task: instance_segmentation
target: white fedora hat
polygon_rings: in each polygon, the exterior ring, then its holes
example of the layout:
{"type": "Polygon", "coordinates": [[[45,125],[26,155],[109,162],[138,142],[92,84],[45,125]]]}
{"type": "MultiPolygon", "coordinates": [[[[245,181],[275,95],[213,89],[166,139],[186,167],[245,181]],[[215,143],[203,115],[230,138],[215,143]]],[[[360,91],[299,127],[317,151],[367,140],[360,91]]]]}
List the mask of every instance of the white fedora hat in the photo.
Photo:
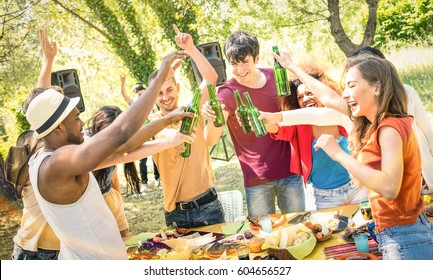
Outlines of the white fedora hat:
{"type": "Polygon", "coordinates": [[[48,89],[36,97],[31,101],[27,110],[26,117],[31,126],[37,133],[37,138],[43,138],[56,128],[69,114],[78,103],[80,99],[80,97],[69,98],[53,89],[48,89]]]}

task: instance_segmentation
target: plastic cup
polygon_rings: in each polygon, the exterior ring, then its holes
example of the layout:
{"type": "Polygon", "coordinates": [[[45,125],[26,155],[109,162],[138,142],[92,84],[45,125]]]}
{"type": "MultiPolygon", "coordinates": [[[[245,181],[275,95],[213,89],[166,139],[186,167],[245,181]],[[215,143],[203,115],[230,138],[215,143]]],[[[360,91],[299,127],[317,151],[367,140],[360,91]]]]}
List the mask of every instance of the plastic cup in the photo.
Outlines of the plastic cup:
{"type": "Polygon", "coordinates": [[[249,250],[247,246],[248,245],[240,245],[236,248],[236,252],[239,260],[249,260],[249,250]]]}
{"type": "Polygon", "coordinates": [[[369,202],[362,202],[360,205],[360,211],[364,220],[371,220],[372,218],[372,212],[371,207],[369,202]]]}
{"type": "Polygon", "coordinates": [[[358,234],[354,234],[354,239],[357,251],[359,252],[363,252],[367,253],[369,252],[368,241],[368,234],[366,233],[356,233],[358,234]]]}
{"type": "Polygon", "coordinates": [[[259,221],[259,225],[260,224],[263,231],[269,233],[273,232],[272,231],[272,222],[270,217],[268,216],[263,218],[262,217],[259,221]]]}

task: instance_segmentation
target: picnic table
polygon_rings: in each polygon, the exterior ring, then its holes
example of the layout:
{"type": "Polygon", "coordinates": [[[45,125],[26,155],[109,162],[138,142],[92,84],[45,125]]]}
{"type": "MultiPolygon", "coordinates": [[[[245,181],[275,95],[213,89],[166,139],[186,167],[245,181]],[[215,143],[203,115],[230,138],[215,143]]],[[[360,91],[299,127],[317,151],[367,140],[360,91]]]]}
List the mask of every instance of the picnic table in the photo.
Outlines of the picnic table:
{"type": "MultiPolygon", "coordinates": [[[[331,238],[325,241],[317,242],[315,248],[309,255],[304,258],[304,260],[324,260],[330,258],[325,255],[325,248],[330,248],[327,252],[329,251],[329,256],[331,257],[340,255],[344,253],[352,252],[356,252],[356,248],[354,244],[348,243],[342,239],[339,235],[340,232],[333,232],[331,238]]],[[[356,211],[359,207],[358,203],[353,205],[348,205],[332,208],[317,210],[317,212],[326,213],[332,215],[340,211],[340,215],[350,218],[353,222],[350,226],[355,227],[359,226],[359,222],[362,222],[360,215],[360,211],[356,211]],[[351,216],[355,213],[354,217],[351,216]],[[355,223],[358,222],[358,225],[355,223]]],[[[190,230],[218,233],[224,233],[223,228],[230,224],[240,224],[240,222],[229,223],[218,224],[202,227],[194,228],[190,230]]],[[[305,212],[297,212],[295,213],[286,214],[286,216],[288,221],[300,214],[307,213],[305,212]]],[[[373,239],[369,242],[370,251],[377,251],[377,245],[373,239]]],[[[261,253],[251,253],[250,256],[251,259],[257,256],[262,256],[266,255],[266,251],[261,253]]],[[[276,230],[290,226],[295,224],[284,223],[286,224],[273,229],[276,230]]],[[[251,230],[255,235],[260,233],[256,230],[251,230]]]]}
{"type": "MultiPolygon", "coordinates": [[[[356,247],[354,243],[345,241],[339,234],[343,231],[336,232],[334,231],[329,239],[325,241],[317,242],[312,252],[303,258],[303,260],[320,260],[333,259],[339,256],[349,253],[356,252],[356,247]]],[[[236,221],[234,222],[217,224],[189,229],[190,231],[204,233],[212,233],[220,237],[229,238],[242,232],[248,230],[257,236],[261,233],[256,229],[252,229],[249,222],[242,224],[242,221],[236,221]],[[240,226],[241,230],[239,231],[240,226]]],[[[347,205],[332,208],[310,211],[313,213],[320,213],[332,215],[338,212],[343,217],[348,217],[348,227],[358,227],[370,222],[369,220],[364,220],[359,210],[359,204],[347,205]]],[[[142,241],[147,239],[156,235],[158,233],[141,233],[141,234],[129,237],[124,239],[126,247],[137,244],[137,241],[142,241]]],[[[288,220],[272,230],[274,231],[295,225],[294,223],[289,224],[288,221],[297,216],[307,212],[297,212],[295,213],[284,214],[288,220]]],[[[370,253],[374,255],[380,260],[382,257],[375,240],[370,239],[368,244],[370,253]]],[[[259,253],[250,253],[250,260],[257,256],[267,256],[266,250],[259,253]]],[[[226,255],[226,259],[238,260],[236,254],[226,255]]],[[[428,196],[433,197],[433,193],[428,196]]]]}
{"type": "MultiPolygon", "coordinates": [[[[317,243],[313,251],[308,256],[303,259],[307,260],[322,260],[327,259],[324,249],[331,246],[348,245],[337,233],[333,233],[331,238],[329,240],[317,243]]],[[[233,231],[241,226],[241,220],[236,222],[224,223],[188,229],[188,230],[199,232],[208,232],[220,235],[224,233],[224,237],[229,237],[236,232],[230,232],[230,228],[233,231]]],[[[323,212],[332,215],[337,212],[337,210],[341,211],[340,215],[352,218],[352,213],[353,215],[359,206],[358,204],[353,205],[349,205],[321,210],[316,212],[323,212]]],[[[136,241],[142,241],[147,239],[156,235],[158,233],[141,233],[141,234],[125,238],[124,241],[127,247],[132,246],[138,242],[136,241]]],[[[259,231],[250,228],[249,221],[243,225],[242,231],[249,230],[255,235],[259,235],[259,231]]],[[[266,256],[266,250],[261,253],[251,253],[250,256],[251,259],[257,256],[266,256]]],[[[286,214],[287,221],[299,214],[306,213],[304,212],[300,212],[298,213],[294,213],[286,214]]],[[[341,252],[352,251],[355,245],[353,244],[349,244],[349,248],[342,248],[341,252]]],[[[276,230],[293,225],[286,222],[273,230],[276,230]]],[[[229,259],[237,259],[236,256],[231,255],[226,257],[229,259]]],[[[356,214],[361,214],[358,210],[356,214]]],[[[373,242],[371,246],[375,246],[373,242]]],[[[356,251],[355,247],[354,251],[356,251]]]]}

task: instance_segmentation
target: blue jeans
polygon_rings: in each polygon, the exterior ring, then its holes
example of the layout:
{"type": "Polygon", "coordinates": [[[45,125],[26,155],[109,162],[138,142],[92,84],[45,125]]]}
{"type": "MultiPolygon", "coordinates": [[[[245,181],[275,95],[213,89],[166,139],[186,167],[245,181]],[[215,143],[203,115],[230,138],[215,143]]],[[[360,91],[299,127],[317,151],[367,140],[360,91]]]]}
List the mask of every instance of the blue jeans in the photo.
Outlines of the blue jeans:
{"type": "Polygon", "coordinates": [[[350,204],[356,204],[364,201],[368,201],[368,189],[365,187],[358,187],[353,185],[351,180],[344,185],[334,189],[325,189],[317,188],[313,186],[316,208],[321,209],[330,208],[350,204]]]}
{"type": "Polygon", "coordinates": [[[248,216],[257,217],[269,214],[276,213],[275,202],[275,195],[277,198],[277,204],[282,214],[303,211],[305,210],[305,197],[303,179],[301,175],[292,175],[292,176],[275,181],[260,185],[245,188],[246,196],[246,200],[248,211],[248,216]]]}
{"type": "Polygon", "coordinates": [[[224,211],[220,202],[217,198],[211,202],[197,207],[193,209],[183,210],[177,208],[171,212],[164,211],[166,224],[168,226],[175,224],[179,227],[184,228],[188,228],[204,226],[225,222],[224,217],[224,211]]]}
{"type": "Polygon", "coordinates": [[[403,226],[398,226],[386,229],[377,234],[377,239],[379,243],[379,249],[383,255],[383,260],[433,260],[433,224],[426,218],[424,213],[421,212],[416,223],[403,226]]]}
{"type": "Polygon", "coordinates": [[[14,249],[11,258],[13,260],[57,260],[58,258],[59,251],[57,250],[52,250],[38,249],[38,251],[29,251],[24,249],[15,243],[14,244],[14,249]]]}

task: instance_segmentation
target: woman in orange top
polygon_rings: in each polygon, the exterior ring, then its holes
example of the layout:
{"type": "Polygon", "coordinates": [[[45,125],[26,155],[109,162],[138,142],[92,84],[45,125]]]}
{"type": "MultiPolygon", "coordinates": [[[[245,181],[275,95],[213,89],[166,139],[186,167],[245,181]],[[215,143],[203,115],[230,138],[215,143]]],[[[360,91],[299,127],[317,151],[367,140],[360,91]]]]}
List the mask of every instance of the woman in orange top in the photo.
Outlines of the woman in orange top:
{"type": "Polygon", "coordinates": [[[349,107],[354,123],[354,127],[351,137],[351,148],[354,158],[343,151],[338,145],[333,137],[329,135],[322,135],[317,142],[315,149],[322,148],[329,156],[340,163],[364,185],[369,189],[369,196],[376,225],[379,247],[384,259],[433,259],[433,225],[426,218],[423,212],[424,204],[420,195],[421,175],[421,162],[419,148],[412,127],[413,117],[407,115],[407,96],[394,66],[386,60],[367,55],[350,58],[346,64],[345,89],[342,97],[349,107]]]}
{"type": "Polygon", "coordinates": [[[296,66],[287,52],[282,52],[280,56],[274,53],[274,57],[286,68],[301,80],[325,106],[351,116],[354,122],[353,128],[350,136],[352,157],[342,150],[331,135],[321,135],[315,145],[316,149],[322,148],[330,157],[345,167],[360,183],[369,189],[369,197],[376,226],[379,247],[384,259],[433,259],[433,224],[427,220],[423,212],[424,206],[420,193],[421,179],[421,162],[419,148],[411,127],[414,118],[407,115],[407,96],[396,70],[392,64],[384,59],[366,54],[348,58],[345,71],[345,89],[342,97],[328,86],[313,78],[296,66]]]}

